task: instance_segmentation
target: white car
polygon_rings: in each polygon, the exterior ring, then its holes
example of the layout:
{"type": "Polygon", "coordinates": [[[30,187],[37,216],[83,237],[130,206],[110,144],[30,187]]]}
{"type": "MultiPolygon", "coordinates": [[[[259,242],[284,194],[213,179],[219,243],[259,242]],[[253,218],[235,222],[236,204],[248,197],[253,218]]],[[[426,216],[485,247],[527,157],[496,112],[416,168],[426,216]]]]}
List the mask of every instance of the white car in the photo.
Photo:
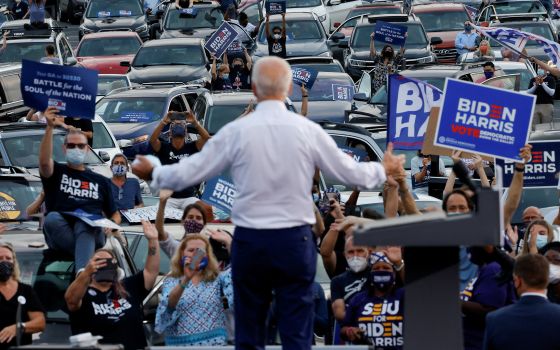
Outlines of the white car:
{"type": "MultiPolygon", "coordinates": [[[[320,22],[323,28],[327,34],[330,32],[331,22],[329,14],[326,7],[321,0],[288,0],[286,6],[286,13],[304,13],[311,12],[315,14],[320,22]]],[[[263,5],[262,11],[263,13],[263,17],[266,17],[266,9],[263,5]]]]}

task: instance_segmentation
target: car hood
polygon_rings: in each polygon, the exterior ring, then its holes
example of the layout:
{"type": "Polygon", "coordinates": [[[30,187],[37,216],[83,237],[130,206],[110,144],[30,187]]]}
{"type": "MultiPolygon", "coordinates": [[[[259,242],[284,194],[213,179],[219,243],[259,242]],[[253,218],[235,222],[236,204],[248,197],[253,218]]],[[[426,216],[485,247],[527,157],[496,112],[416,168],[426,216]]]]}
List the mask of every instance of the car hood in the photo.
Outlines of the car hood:
{"type": "Polygon", "coordinates": [[[455,39],[459,31],[438,31],[436,32],[431,32],[427,33],[429,40],[433,37],[438,37],[442,39],[443,43],[435,46],[437,48],[447,48],[451,47],[454,48],[455,46],[455,39]]]}
{"type": "MultiPolygon", "coordinates": [[[[329,51],[325,40],[301,40],[297,41],[287,41],[286,46],[287,57],[310,56],[316,56],[324,53],[329,51]]],[[[268,44],[259,42],[258,45],[256,55],[259,56],[268,56],[268,44]]]]}
{"type": "Polygon", "coordinates": [[[83,67],[92,69],[97,70],[102,74],[124,74],[128,71],[128,67],[124,67],[120,66],[120,62],[124,61],[131,62],[135,55],[114,55],[112,56],[106,56],[90,57],[92,56],[77,57],[78,62],[80,62],[83,67]]]}
{"type": "MultiPolygon", "coordinates": [[[[343,101],[310,101],[308,104],[308,109],[307,118],[314,121],[322,121],[326,120],[336,122],[345,122],[345,111],[351,109],[351,103],[343,101]]],[[[297,111],[301,111],[301,102],[292,102],[297,111]]]]}
{"type": "Polygon", "coordinates": [[[117,17],[95,18],[85,18],[84,21],[83,26],[94,31],[99,30],[116,30],[122,28],[135,28],[142,25],[146,23],[146,20],[144,15],[136,17],[117,17]]]}
{"type": "Polygon", "coordinates": [[[191,38],[195,38],[208,39],[215,31],[215,29],[207,28],[199,28],[195,29],[191,29],[169,30],[164,30],[160,38],[160,39],[177,38],[187,37],[191,38]]]}
{"type": "MultiPolygon", "coordinates": [[[[428,50],[424,47],[418,47],[416,48],[407,48],[404,55],[405,59],[412,59],[429,56],[428,50]]],[[[351,54],[351,58],[354,59],[367,60],[371,60],[369,49],[367,50],[355,51],[351,54]]]]}
{"type": "Polygon", "coordinates": [[[161,65],[163,66],[139,67],[131,67],[131,71],[127,74],[130,80],[135,83],[168,82],[187,82],[199,79],[204,77],[209,78],[209,73],[204,66],[172,65],[161,65]]]}
{"type": "Polygon", "coordinates": [[[150,135],[157,125],[158,121],[146,123],[145,122],[139,123],[107,123],[107,125],[117,140],[124,139],[133,139],[140,136],[145,135],[150,135]]]}

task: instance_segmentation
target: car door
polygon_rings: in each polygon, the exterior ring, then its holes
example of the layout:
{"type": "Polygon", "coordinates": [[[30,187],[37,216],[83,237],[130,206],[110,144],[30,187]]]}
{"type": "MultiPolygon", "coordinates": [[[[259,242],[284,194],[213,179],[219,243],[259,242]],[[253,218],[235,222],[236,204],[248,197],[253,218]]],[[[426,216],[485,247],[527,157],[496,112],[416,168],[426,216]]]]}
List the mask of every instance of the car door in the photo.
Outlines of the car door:
{"type": "Polygon", "coordinates": [[[256,26],[259,24],[262,17],[258,2],[244,8],[242,12],[244,12],[248,17],[249,23],[250,23],[256,26]]]}
{"type": "Polygon", "coordinates": [[[334,31],[337,27],[334,27],[334,23],[342,23],[352,8],[353,8],[364,3],[364,1],[360,0],[340,1],[342,0],[328,0],[325,5],[330,17],[331,25],[330,31],[334,31]]]}
{"type": "Polygon", "coordinates": [[[327,43],[328,47],[332,54],[333,58],[337,59],[344,67],[345,62],[345,58],[348,49],[348,45],[351,35],[347,35],[352,33],[353,29],[356,25],[361,16],[355,16],[348,19],[337,28],[334,31],[328,38],[327,43]]]}

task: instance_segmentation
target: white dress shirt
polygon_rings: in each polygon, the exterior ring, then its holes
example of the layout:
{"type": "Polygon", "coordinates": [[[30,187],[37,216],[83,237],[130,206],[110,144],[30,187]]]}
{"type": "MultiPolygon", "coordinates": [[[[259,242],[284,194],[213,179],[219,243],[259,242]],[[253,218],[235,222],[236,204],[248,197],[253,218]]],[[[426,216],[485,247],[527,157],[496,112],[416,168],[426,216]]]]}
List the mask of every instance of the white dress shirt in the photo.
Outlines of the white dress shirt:
{"type": "Polygon", "coordinates": [[[311,192],[313,175],[316,167],[328,175],[344,183],[370,189],[386,181],[385,171],[381,164],[373,162],[364,162],[358,163],[338,148],[334,140],[317,124],[297,114],[288,111],[283,102],[275,100],[260,101],[255,111],[226,125],[206,143],[201,151],[174,164],[155,168],[152,174],[152,187],[161,189],[180,190],[218,175],[229,168],[237,193],[232,211],[232,220],[235,225],[248,228],[261,229],[274,229],[294,227],[315,222],[311,192]]]}

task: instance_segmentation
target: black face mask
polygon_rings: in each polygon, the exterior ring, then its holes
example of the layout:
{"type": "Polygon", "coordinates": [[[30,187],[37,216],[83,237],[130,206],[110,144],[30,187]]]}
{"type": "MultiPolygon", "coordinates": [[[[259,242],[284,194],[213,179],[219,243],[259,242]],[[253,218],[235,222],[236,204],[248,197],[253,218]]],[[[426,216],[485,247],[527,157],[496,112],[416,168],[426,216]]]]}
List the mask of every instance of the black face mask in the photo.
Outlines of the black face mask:
{"type": "Polygon", "coordinates": [[[383,57],[390,58],[394,57],[393,56],[393,52],[391,51],[386,51],[383,53],[383,57]]]}
{"type": "Polygon", "coordinates": [[[13,274],[14,269],[14,265],[12,262],[6,261],[1,261],[0,264],[0,282],[5,282],[10,279],[10,278],[13,274]]]}

